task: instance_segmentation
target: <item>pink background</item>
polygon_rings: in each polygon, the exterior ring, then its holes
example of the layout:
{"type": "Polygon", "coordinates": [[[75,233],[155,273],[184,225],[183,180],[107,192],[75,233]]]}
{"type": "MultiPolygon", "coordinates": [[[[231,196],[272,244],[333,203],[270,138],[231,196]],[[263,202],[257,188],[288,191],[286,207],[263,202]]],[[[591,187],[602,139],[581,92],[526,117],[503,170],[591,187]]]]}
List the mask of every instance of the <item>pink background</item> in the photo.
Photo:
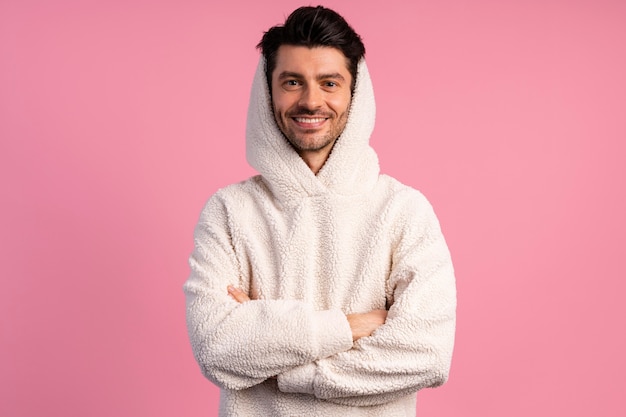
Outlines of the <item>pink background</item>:
{"type": "MultiPolygon", "coordinates": [[[[186,335],[182,286],[188,274],[187,258],[192,246],[192,231],[203,203],[217,188],[253,175],[244,157],[244,129],[249,87],[258,56],[254,46],[264,31],[302,3],[293,1],[67,1],[1,0],[0,13],[0,416],[37,416],[216,416],[218,390],[202,377],[194,361],[186,335]]],[[[378,119],[373,141],[384,171],[423,191],[434,204],[453,253],[458,277],[459,300],[457,341],[451,379],[445,387],[421,392],[418,408],[420,416],[502,417],[533,416],[626,416],[625,236],[626,232],[626,2],[603,0],[368,1],[355,3],[337,0],[324,3],[345,15],[365,41],[378,100],[378,119]]]]}

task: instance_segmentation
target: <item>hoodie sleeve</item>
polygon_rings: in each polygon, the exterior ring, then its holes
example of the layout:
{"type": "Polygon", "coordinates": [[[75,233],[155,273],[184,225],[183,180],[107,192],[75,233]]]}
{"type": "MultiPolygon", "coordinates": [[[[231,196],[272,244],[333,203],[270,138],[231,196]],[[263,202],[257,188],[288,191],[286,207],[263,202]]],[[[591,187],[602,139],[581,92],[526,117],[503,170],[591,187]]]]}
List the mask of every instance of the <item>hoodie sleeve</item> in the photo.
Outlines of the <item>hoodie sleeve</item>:
{"type": "Polygon", "coordinates": [[[418,215],[406,216],[400,223],[398,244],[392,255],[393,264],[389,280],[394,296],[386,322],[369,337],[361,338],[352,349],[288,370],[278,376],[279,389],[284,392],[296,392],[314,395],[318,398],[345,405],[365,406],[385,403],[413,393],[422,388],[442,385],[448,378],[453,348],[455,327],[456,294],[453,268],[448,249],[431,206],[424,200],[419,206],[418,215]]]}
{"type": "Polygon", "coordinates": [[[194,355],[204,375],[218,386],[235,390],[248,388],[291,368],[310,363],[349,349],[353,346],[349,325],[345,316],[340,310],[314,311],[307,303],[291,300],[255,300],[240,304],[227,295],[227,285],[241,286],[239,267],[228,229],[228,216],[220,198],[215,196],[210,199],[202,213],[194,234],[195,247],[189,261],[191,273],[185,284],[187,327],[194,355]]]}

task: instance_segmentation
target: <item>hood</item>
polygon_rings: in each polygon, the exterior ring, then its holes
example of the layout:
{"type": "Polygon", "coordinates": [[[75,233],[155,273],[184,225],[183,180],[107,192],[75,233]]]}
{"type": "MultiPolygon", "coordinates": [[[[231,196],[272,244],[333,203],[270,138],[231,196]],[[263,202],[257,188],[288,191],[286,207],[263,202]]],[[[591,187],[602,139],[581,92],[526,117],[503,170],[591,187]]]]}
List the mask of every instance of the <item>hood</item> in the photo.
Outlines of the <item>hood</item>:
{"type": "Polygon", "coordinates": [[[260,173],[276,198],[284,202],[295,202],[303,198],[327,194],[350,195],[366,193],[374,187],[379,173],[378,159],[374,151],[369,145],[369,140],[375,124],[375,104],[372,84],[365,61],[361,60],[358,66],[357,79],[346,126],[341,135],[337,140],[327,160],[316,176],[313,173],[280,131],[274,119],[269,91],[264,73],[265,59],[261,57],[254,77],[247,117],[246,138],[246,155],[249,164],[260,173]]]}

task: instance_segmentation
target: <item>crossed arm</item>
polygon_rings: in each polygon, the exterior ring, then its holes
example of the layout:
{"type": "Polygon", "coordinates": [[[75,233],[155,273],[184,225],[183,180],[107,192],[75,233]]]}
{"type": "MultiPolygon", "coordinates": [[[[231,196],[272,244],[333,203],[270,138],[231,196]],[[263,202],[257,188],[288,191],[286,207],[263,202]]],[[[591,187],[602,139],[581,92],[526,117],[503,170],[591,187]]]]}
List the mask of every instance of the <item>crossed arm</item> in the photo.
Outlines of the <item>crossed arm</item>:
{"type": "MultiPolygon", "coordinates": [[[[387,316],[387,311],[379,309],[364,313],[358,313],[346,315],[352,334],[352,339],[355,342],[361,338],[370,336],[377,328],[384,324],[387,316]]],[[[241,290],[232,286],[227,287],[228,294],[240,304],[250,300],[249,296],[241,290]]]]}
{"type": "Polygon", "coordinates": [[[196,247],[190,259],[191,275],[185,285],[188,327],[195,356],[204,374],[221,387],[236,390],[249,388],[275,376],[280,390],[287,393],[311,394],[320,399],[343,404],[365,406],[385,403],[414,392],[424,387],[439,385],[447,379],[454,340],[455,303],[454,275],[448,251],[433,213],[428,207],[419,214],[422,219],[404,230],[404,235],[393,253],[393,267],[388,282],[394,290],[394,300],[388,311],[376,310],[361,314],[346,315],[337,309],[315,311],[309,304],[296,300],[250,300],[245,292],[227,286],[238,282],[238,262],[234,253],[230,233],[222,226],[228,222],[224,208],[215,202],[209,205],[196,230],[196,247]]]}

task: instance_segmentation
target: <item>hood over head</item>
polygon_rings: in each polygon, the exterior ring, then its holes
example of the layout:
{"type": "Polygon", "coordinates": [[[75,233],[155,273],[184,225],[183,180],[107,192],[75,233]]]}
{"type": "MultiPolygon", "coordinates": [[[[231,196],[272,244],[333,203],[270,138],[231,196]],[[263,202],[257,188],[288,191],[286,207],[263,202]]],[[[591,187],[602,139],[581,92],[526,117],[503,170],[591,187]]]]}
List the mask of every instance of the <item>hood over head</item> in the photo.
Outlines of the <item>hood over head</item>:
{"type": "Polygon", "coordinates": [[[248,111],[246,133],[246,154],[249,164],[261,174],[271,190],[278,199],[285,202],[330,193],[342,195],[352,195],[366,193],[374,187],[379,173],[378,158],[368,143],[375,124],[375,105],[373,89],[368,70],[364,58],[359,62],[355,89],[352,97],[349,116],[345,129],[336,141],[328,158],[317,175],[313,173],[282,133],[275,122],[271,102],[270,94],[265,75],[265,60],[262,55],[254,77],[248,111]]]}

